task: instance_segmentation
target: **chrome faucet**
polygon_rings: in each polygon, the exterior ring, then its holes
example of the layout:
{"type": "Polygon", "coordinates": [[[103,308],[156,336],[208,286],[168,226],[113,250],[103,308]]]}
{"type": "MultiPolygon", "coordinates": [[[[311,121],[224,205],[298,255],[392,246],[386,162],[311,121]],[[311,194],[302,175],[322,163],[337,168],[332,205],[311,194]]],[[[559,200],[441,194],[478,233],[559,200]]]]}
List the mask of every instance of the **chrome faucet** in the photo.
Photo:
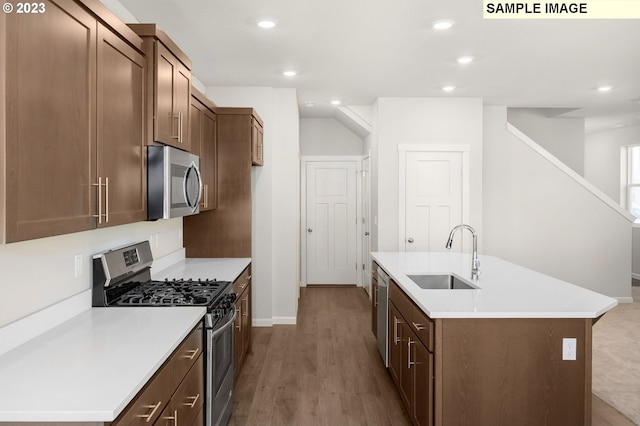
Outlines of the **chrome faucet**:
{"type": "Polygon", "coordinates": [[[470,226],[465,224],[461,224],[454,227],[451,231],[448,239],[446,245],[446,249],[451,249],[455,232],[459,229],[463,228],[467,229],[472,233],[473,241],[472,266],[471,275],[472,279],[477,279],[479,275],[479,267],[480,263],[477,254],[477,236],[475,230],[470,226]]]}

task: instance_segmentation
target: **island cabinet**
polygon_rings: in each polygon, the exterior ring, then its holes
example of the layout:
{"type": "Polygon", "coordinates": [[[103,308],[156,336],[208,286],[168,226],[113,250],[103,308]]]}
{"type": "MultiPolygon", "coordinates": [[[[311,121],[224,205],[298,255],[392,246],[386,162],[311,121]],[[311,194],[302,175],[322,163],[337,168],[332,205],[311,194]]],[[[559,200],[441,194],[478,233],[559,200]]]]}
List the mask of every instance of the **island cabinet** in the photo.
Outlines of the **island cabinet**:
{"type": "Polygon", "coordinates": [[[190,139],[191,71],[192,63],[185,53],[162,31],[154,24],[129,24],[130,28],[144,39],[144,50],[150,64],[147,77],[148,138],[146,142],[150,145],[156,142],[172,146],[187,151],[191,150],[190,139]]]}
{"type": "Polygon", "coordinates": [[[202,426],[202,417],[204,394],[203,327],[199,324],[181,344],[133,400],[114,421],[104,425],[111,426],[134,426],[138,425],[175,426],[202,426]]]}
{"type": "Polygon", "coordinates": [[[234,338],[234,364],[235,378],[237,381],[241,369],[247,356],[251,349],[251,328],[252,322],[251,299],[251,265],[249,265],[233,283],[234,291],[237,295],[236,306],[236,314],[234,338]]]}
{"type": "Polygon", "coordinates": [[[378,293],[377,270],[378,266],[376,262],[372,262],[371,275],[371,296],[372,300],[371,325],[373,334],[377,337],[377,315],[378,297],[378,293]]]}
{"type": "Polygon", "coordinates": [[[200,206],[200,212],[211,210],[217,208],[217,118],[215,112],[215,105],[196,89],[192,87],[192,91],[190,119],[191,149],[192,153],[199,156],[200,160],[200,169],[202,184],[202,194],[200,206]]]}
{"type": "Polygon", "coordinates": [[[530,426],[549,425],[591,425],[591,318],[431,318],[391,279],[389,290],[388,328],[389,372],[397,387],[408,414],[415,425],[496,425],[501,424],[530,426]],[[576,360],[562,360],[562,340],[566,337],[577,338],[576,360]]]}
{"type": "Polygon", "coordinates": [[[145,107],[146,62],[141,39],[97,0],[57,1],[42,1],[46,14],[0,14],[0,153],[0,181],[4,182],[0,191],[0,242],[12,242],[44,237],[146,220],[145,107]]]}
{"type": "Polygon", "coordinates": [[[399,391],[402,400],[413,423],[417,425],[433,425],[434,420],[433,399],[434,383],[433,322],[419,310],[394,281],[390,280],[389,289],[388,360],[390,373],[399,391]]]}

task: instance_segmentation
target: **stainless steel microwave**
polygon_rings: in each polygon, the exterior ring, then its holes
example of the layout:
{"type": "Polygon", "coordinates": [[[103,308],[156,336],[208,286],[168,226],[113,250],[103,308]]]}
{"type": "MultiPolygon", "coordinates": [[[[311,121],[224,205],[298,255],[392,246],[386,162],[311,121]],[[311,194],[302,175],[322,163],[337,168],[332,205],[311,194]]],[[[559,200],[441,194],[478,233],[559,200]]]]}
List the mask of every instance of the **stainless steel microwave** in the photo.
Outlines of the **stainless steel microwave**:
{"type": "Polygon", "coordinates": [[[147,151],[147,200],[148,220],[166,219],[191,215],[199,213],[199,204],[202,191],[202,183],[199,168],[199,156],[168,146],[148,146],[147,151]]]}

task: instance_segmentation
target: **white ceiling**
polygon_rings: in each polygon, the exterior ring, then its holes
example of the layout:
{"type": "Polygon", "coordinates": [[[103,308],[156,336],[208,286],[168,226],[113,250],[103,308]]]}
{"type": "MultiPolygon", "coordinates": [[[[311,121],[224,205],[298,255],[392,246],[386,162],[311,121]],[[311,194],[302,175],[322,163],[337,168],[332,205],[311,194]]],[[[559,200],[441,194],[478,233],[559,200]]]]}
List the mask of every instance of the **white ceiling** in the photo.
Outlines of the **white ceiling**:
{"type": "Polygon", "coordinates": [[[297,89],[301,117],[332,117],[336,108],[328,103],[336,97],[345,105],[371,105],[377,97],[482,97],[485,104],[525,107],[565,108],[570,111],[562,116],[598,117],[598,123],[640,122],[640,20],[483,20],[481,0],[189,0],[119,0],[141,22],[156,22],[193,60],[193,73],[206,86],[262,86],[297,89]],[[269,16],[280,24],[274,29],[266,30],[256,27],[256,19],[269,16]],[[455,20],[453,28],[446,31],[433,30],[430,23],[439,19],[455,20]],[[471,54],[476,60],[468,65],[457,64],[456,57],[471,54]],[[299,74],[292,78],[281,75],[284,69],[298,69],[299,74]],[[614,86],[609,93],[601,93],[594,89],[602,85],[614,86]],[[444,85],[456,85],[456,91],[445,93],[440,89],[444,85]],[[315,101],[315,108],[304,107],[305,101],[315,101]]]}

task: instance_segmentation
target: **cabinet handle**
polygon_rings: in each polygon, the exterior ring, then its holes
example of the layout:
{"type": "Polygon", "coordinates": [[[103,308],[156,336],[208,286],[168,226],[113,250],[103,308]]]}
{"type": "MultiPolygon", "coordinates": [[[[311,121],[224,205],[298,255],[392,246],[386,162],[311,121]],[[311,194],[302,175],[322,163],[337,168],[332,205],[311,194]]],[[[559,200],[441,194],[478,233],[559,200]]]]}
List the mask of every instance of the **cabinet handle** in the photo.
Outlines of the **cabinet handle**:
{"type": "Polygon", "coordinates": [[[183,403],[183,405],[187,406],[190,408],[194,408],[194,407],[200,396],[200,394],[199,392],[196,396],[191,396],[186,398],[188,399],[192,399],[192,402],[188,403],[183,403]]]}
{"type": "MultiPolygon", "coordinates": [[[[171,136],[172,139],[176,139],[176,140],[179,144],[180,140],[180,113],[178,112],[172,117],[172,121],[174,119],[176,119],[177,122],[176,127],[176,136],[171,136]]],[[[171,126],[172,128],[173,131],[173,126],[171,126]]]]}
{"type": "Polygon", "coordinates": [[[181,357],[189,360],[193,360],[195,358],[199,351],[199,348],[195,348],[197,349],[194,349],[187,351],[188,355],[184,355],[181,357]]]}
{"type": "Polygon", "coordinates": [[[162,401],[159,401],[159,402],[153,405],[143,405],[143,407],[148,409],[152,409],[152,410],[149,414],[143,415],[139,415],[136,417],[144,418],[147,423],[149,422],[156,412],[161,405],[162,401]]]}
{"type": "Polygon", "coordinates": [[[179,141],[180,143],[184,143],[183,134],[183,113],[181,112],[179,112],[179,135],[180,137],[179,141]]]}
{"type": "Polygon", "coordinates": [[[411,345],[415,343],[414,341],[411,341],[410,337],[408,340],[408,369],[411,369],[412,365],[415,365],[415,362],[411,361],[411,345]]]}
{"type": "MultiPolygon", "coordinates": [[[[235,326],[241,333],[242,329],[242,322],[241,320],[237,323],[239,324],[235,326]]],[[[238,314],[242,315],[241,309],[238,307],[236,307],[236,312],[237,316],[238,314]]]]}
{"type": "Polygon", "coordinates": [[[209,202],[208,185],[209,184],[204,184],[204,194],[205,204],[205,208],[208,208],[209,202]]]}
{"type": "Polygon", "coordinates": [[[96,215],[92,215],[93,217],[97,217],[98,219],[98,224],[102,224],[102,177],[98,177],[98,183],[96,184],[92,184],[92,186],[97,186],[98,188],[98,214],[96,215]]]}
{"type": "Polygon", "coordinates": [[[417,324],[414,322],[412,322],[412,324],[417,331],[422,331],[427,329],[427,326],[426,326],[422,324],[417,324]]]}
{"type": "Polygon", "coordinates": [[[170,420],[174,420],[174,426],[178,426],[178,411],[174,409],[173,416],[167,416],[163,417],[163,419],[170,420]]]}
{"type": "Polygon", "coordinates": [[[108,223],[109,221],[109,179],[107,176],[105,179],[105,193],[106,191],[105,198],[105,222],[108,223]]]}
{"type": "Polygon", "coordinates": [[[248,301],[248,296],[245,296],[245,311],[243,312],[243,316],[248,317],[249,306],[248,301]]]}
{"type": "Polygon", "coordinates": [[[400,341],[400,339],[398,337],[398,330],[397,326],[402,322],[395,316],[394,317],[394,344],[397,345],[400,341]]]}

